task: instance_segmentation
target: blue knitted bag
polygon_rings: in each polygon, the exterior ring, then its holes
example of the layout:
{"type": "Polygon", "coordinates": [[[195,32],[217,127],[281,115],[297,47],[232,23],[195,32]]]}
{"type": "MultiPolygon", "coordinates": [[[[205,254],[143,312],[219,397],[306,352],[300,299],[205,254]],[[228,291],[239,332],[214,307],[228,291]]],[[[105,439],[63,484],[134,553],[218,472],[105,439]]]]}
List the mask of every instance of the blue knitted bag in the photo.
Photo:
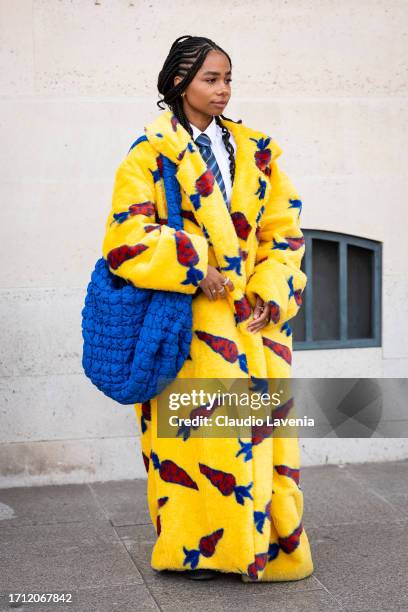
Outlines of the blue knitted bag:
{"type": "MultiPolygon", "coordinates": [[[[89,282],[82,312],[82,325],[83,347],[82,365],[86,375],[97,388],[110,398],[124,405],[144,402],[158,395],[177,375],[189,354],[192,337],[192,295],[179,292],[156,290],[137,287],[109,271],[108,262],[102,257],[97,261],[89,282]]],[[[177,230],[184,228],[180,212],[181,196],[179,185],[175,175],[176,166],[170,159],[161,155],[168,214],[168,224],[177,230]]]]}

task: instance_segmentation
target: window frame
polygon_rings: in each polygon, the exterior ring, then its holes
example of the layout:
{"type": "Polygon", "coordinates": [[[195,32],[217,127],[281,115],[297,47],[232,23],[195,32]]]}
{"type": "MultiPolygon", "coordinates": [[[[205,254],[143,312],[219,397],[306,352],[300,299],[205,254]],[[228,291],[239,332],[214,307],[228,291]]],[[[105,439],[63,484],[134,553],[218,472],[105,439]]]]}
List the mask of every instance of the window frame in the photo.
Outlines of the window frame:
{"type": "Polygon", "coordinates": [[[300,307],[305,309],[305,340],[297,341],[294,335],[293,346],[294,350],[353,348],[378,347],[382,346],[382,327],[381,323],[382,303],[382,242],[347,234],[322,230],[302,229],[305,240],[304,271],[308,279],[304,292],[305,297],[304,305],[300,307]],[[340,339],[313,340],[312,336],[313,324],[313,289],[311,280],[313,271],[313,239],[336,242],[338,246],[339,258],[339,294],[340,298],[339,309],[340,339]],[[373,261],[371,282],[372,288],[371,316],[373,333],[373,338],[347,338],[347,293],[348,275],[347,264],[347,245],[361,247],[372,252],[373,261]]]}

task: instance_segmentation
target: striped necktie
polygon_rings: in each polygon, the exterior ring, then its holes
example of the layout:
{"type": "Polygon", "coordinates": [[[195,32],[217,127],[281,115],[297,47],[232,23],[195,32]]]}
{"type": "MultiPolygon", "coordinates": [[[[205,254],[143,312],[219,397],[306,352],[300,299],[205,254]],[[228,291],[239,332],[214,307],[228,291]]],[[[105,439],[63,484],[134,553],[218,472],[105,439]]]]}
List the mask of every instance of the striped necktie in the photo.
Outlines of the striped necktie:
{"type": "Polygon", "coordinates": [[[202,156],[208,167],[212,172],[214,176],[217,181],[219,186],[225,202],[227,206],[228,210],[230,210],[230,206],[227,200],[227,196],[224,182],[220,170],[213,152],[211,146],[211,140],[207,134],[202,133],[197,137],[195,141],[198,145],[202,156]]]}

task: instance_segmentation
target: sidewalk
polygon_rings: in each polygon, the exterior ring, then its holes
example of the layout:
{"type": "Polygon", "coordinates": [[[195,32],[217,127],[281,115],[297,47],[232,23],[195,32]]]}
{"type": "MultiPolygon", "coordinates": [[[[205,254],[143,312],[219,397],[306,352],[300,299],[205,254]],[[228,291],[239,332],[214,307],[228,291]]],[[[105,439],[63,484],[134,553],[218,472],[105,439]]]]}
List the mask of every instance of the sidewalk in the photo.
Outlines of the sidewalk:
{"type": "Polygon", "coordinates": [[[226,574],[213,581],[191,581],[178,572],[156,573],[150,566],[150,552],[156,536],[147,511],[145,480],[9,489],[0,490],[0,610],[10,609],[4,594],[10,592],[74,592],[75,604],[22,606],[13,609],[25,610],[112,611],[196,611],[215,612],[227,610],[267,612],[337,610],[360,611],[408,610],[408,460],[395,462],[301,468],[300,484],[305,497],[303,523],[310,541],[315,567],[314,575],[298,582],[249,584],[241,582],[238,575],[226,574]]]}

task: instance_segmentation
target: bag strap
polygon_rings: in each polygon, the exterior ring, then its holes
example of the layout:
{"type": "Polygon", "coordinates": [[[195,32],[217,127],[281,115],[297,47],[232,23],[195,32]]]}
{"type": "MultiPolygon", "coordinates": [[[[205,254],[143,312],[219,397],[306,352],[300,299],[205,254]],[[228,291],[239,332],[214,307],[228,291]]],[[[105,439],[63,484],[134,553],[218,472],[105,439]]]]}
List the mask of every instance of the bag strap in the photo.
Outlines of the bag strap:
{"type": "Polygon", "coordinates": [[[168,219],[167,224],[177,230],[183,229],[183,223],[181,215],[181,195],[180,186],[176,176],[177,165],[168,158],[162,154],[160,154],[160,158],[161,162],[166,199],[168,211],[168,219]]]}

